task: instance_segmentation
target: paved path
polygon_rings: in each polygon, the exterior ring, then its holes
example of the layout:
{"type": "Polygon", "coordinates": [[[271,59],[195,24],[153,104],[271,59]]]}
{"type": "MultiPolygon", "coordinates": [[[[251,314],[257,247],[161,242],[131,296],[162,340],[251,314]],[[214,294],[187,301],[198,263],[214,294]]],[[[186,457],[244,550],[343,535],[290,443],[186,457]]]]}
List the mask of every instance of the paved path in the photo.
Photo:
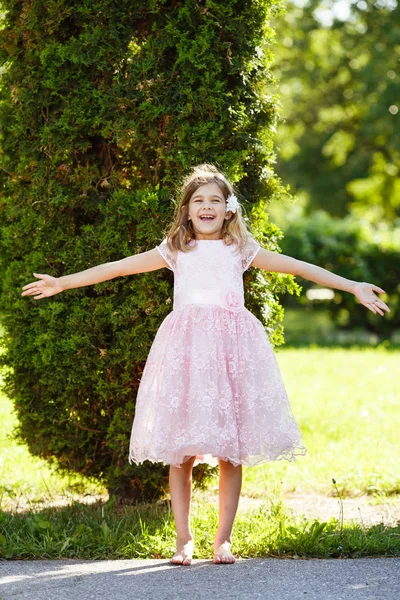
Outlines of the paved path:
{"type": "Polygon", "coordinates": [[[400,557],[388,558],[378,558],[327,560],[238,559],[235,564],[215,565],[209,560],[194,560],[191,566],[171,566],[167,560],[123,560],[103,561],[57,560],[33,561],[0,561],[0,600],[175,600],[224,599],[257,600],[400,600],[400,557]]]}

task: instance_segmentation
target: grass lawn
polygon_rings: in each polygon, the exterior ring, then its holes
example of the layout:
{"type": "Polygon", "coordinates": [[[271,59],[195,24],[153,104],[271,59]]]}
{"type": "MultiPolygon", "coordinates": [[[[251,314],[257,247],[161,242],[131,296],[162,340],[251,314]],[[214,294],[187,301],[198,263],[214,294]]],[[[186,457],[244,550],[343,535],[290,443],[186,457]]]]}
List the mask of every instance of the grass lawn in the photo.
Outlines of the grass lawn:
{"type": "MultiPolygon", "coordinates": [[[[383,349],[333,349],[312,347],[300,349],[277,349],[277,357],[295,416],[301,429],[308,454],[292,463],[284,461],[243,468],[242,496],[261,499],[263,503],[255,510],[238,512],[234,530],[234,550],[242,556],[350,556],[400,554],[400,525],[390,528],[379,525],[367,528],[338,519],[326,521],[289,516],[284,505],[284,493],[292,490],[344,497],[368,494],[380,500],[400,494],[400,471],[399,467],[400,383],[396,376],[400,352],[383,349]]],[[[0,416],[3,426],[0,432],[0,556],[11,558],[77,557],[81,558],[168,557],[173,549],[175,530],[169,501],[150,507],[131,507],[117,510],[111,501],[90,506],[83,503],[83,494],[98,498],[105,491],[97,484],[78,477],[60,478],[44,462],[30,456],[26,448],[18,445],[8,437],[15,421],[9,399],[0,399],[0,416]],[[34,510],[36,503],[44,501],[61,504],[80,499],[71,506],[34,510]],[[17,507],[30,509],[22,515],[16,512],[17,507]]],[[[218,513],[216,502],[204,503],[196,490],[193,499],[192,522],[197,548],[195,558],[211,557],[212,533],[217,527],[218,513]]],[[[210,486],[209,497],[217,498],[218,478],[210,486]]]]}
{"type": "Polygon", "coordinates": [[[388,351],[384,349],[335,349],[319,348],[289,349],[277,350],[277,357],[295,416],[302,432],[308,454],[292,463],[285,461],[257,466],[251,469],[244,469],[244,486],[249,494],[256,495],[282,485],[285,491],[294,490],[314,491],[330,494],[335,493],[332,477],[343,495],[378,494],[400,494],[400,437],[398,433],[400,425],[400,380],[395,376],[400,362],[400,351],[388,351]]]}

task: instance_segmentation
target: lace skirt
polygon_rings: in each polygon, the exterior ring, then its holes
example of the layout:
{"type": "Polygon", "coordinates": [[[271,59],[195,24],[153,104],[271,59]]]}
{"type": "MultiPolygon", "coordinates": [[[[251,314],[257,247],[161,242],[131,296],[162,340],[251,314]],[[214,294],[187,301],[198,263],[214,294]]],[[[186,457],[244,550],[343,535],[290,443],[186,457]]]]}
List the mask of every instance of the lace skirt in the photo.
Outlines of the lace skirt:
{"type": "Polygon", "coordinates": [[[178,467],[192,456],[196,457],[194,464],[207,463],[216,467],[219,458],[236,466],[240,464],[251,466],[264,462],[284,459],[294,460],[297,455],[306,453],[299,429],[294,418],[275,355],[262,323],[246,308],[236,313],[216,305],[202,305],[190,304],[174,310],[164,319],[152,344],[139,386],[130,443],[129,462],[139,464],[146,460],[168,464],[178,467]]]}

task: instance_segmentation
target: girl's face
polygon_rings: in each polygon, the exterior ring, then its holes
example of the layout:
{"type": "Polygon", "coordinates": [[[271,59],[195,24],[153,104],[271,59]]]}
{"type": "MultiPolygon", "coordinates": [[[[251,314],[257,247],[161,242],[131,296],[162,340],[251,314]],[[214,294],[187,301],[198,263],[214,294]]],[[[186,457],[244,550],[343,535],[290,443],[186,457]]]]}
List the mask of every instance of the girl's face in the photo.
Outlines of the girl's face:
{"type": "Polygon", "coordinates": [[[226,202],[219,186],[215,182],[200,186],[192,195],[188,204],[188,217],[192,224],[197,239],[220,239],[224,221],[230,218],[232,214],[231,211],[225,212],[226,202]]]}

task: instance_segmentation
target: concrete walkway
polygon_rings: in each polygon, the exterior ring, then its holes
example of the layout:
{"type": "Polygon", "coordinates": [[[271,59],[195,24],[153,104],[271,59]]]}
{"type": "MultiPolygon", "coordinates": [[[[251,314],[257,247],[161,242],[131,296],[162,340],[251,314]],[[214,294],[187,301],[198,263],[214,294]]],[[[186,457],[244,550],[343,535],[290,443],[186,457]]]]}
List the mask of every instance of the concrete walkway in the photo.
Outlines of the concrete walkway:
{"type": "Polygon", "coordinates": [[[123,560],[101,561],[62,560],[28,561],[0,561],[0,600],[175,600],[224,599],[257,600],[398,600],[400,596],[400,558],[378,558],[327,560],[238,559],[234,564],[214,565],[211,560],[194,560],[190,567],[169,565],[168,560],[123,560]]]}

